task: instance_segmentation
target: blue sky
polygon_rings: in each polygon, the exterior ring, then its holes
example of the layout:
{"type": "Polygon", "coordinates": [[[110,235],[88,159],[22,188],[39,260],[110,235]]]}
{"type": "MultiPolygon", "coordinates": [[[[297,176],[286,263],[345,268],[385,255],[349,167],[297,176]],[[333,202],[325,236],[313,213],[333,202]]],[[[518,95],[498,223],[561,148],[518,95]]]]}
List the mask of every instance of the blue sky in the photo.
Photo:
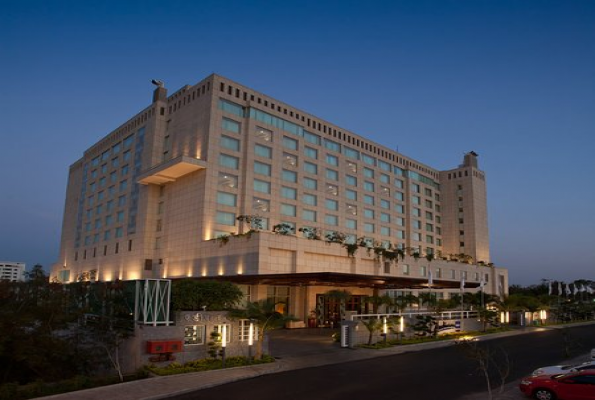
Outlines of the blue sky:
{"type": "Polygon", "coordinates": [[[32,1],[4,2],[0,19],[0,67],[4,80],[0,102],[0,150],[0,175],[4,187],[0,196],[0,259],[49,266],[57,259],[68,166],[80,157],[85,149],[151,102],[152,78],[162,79],[171,92],[216,72],[378,142],[441,170],[457,167],[466,151],[475,150],[488,178],[489,217],[493,262],[509,269],[511,283],[532,284],[543,278],[563,280],[595,279],[595,161],[595,2],[586,0],[484,1],[290,1],[32,1]]]}

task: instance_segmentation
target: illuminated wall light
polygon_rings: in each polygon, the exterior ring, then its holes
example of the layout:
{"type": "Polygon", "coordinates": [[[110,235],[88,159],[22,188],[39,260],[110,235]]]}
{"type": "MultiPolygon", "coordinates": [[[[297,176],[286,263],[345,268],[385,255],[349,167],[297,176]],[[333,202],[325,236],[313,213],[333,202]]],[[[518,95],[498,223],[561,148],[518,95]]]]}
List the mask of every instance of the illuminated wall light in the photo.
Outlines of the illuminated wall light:
{"type": "Polygon", "coordinates": [[[248,345],[251,346],[253,345],[254,337],[254,323],[250,321],[249,328],[248,345]]]}
{"type": "Polygon", "coordinates": [[[383,319],[383,325],[382,327],[383,333],[385,336],[388,332],[387,320],[385,316],[383,319]]]}
{"type": "Polygon", "coordinates": [[[399,326],[399,332],[403,333],[404,331],[404,317],[402,316],[400,317],[399,326]]]}
{"type": "Polygon", "coordinates": [[[227,340],[226,336],[227,332],[227,326],[228,325],[224,324],[222,326],[222,334],[221,345],[224,349],[225,348],[227,344],[227,340]]]}

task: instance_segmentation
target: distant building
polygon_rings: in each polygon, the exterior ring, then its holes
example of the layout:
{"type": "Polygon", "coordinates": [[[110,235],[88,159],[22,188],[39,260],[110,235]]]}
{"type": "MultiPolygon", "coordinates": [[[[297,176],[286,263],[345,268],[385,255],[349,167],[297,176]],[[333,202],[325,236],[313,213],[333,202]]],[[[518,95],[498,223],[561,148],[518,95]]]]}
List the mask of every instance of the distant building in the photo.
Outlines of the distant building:
{"type": "MultiPolygon", "coordinates": [[[[474,152],[466,153],[462,164],[452,170],[440,171],[322,119],[218,75],[212,75],[193,86],[187,85],[170,95],[159,81],[150,105],[85,151],[83,157],[70,166],[59,260],[52,268],[51,277],[60,281],[165,278],[209,278],[229,280],[242,286],[248,300],[271,298],[284,305],[282,310],[305,319],[315,310],[325,321],[337,313],[339,304],[324,294],[339,287],[352,293],[345,311],[367,312],[365,297],[385,291],[394,297],[430,289],[441,298],[483,286],[486,293],[505,295],[508,290],[508,270],[491,266],[487,220],[486,180],[474,152]]],[[[360,110],[362,119],[373,118],[374,108],[360,110]]]]}
{"type": "Polygon", "coordinates": [[[25,280],[25,272],[26,264],[21,262],[16,262],[0,261],[0,280],[7,280],[12,282],[23,281],[25,280]]]}

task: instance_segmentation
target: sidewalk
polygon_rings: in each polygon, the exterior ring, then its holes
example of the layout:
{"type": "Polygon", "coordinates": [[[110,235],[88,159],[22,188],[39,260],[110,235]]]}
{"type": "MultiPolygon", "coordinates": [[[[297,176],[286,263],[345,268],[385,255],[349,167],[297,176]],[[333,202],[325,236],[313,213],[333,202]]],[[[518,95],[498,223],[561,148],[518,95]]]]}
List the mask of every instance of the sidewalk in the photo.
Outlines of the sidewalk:
{"type": "MultiPolygon", "coordinates": [[[[353,349],[340,348],[337,343],[327,346],[323,352],[287,355],[273,363],[251,366],[167,376],[157,377],[45,397],[39,398],[46,400],[152,400],[163,399],[176,394],[181,394],[237,381],[280,372],[367,359],[429,349],[451,346],[452,340],[442,341],[401,346],[397,346],[378,350],[357,348],[353,349]]],[[[543,327],[526,327],[505,332],[480,336],[481,341],[489,340],[494,338],[524,334],[537,331],[551,329],[560,329],[564,326],[547,326],[543,327]]],[[[484,399],[486,394],[477,394],[477,397],[469,396],[464,400],[484,399]]],[[[499,397],[503,399],[512,399],[517,397],[499,397]]],[[[592,322],[571,325],[594,324],[592,322]]]]}

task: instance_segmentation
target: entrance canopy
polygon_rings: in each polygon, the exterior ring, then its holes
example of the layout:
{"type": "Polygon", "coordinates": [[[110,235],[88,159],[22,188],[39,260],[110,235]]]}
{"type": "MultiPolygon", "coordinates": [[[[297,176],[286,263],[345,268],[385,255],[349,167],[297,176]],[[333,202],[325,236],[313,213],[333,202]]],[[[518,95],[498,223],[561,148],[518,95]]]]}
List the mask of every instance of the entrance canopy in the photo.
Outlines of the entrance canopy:
{"type": "MultiPolygon", "coordinates": [[[[200,279],[223,280],[233,282],[239,284],[254,284],[287,286],[317,286],[354,287],[385,289],[429,289],[429,287],[427,279],[370,275],[351,274],[330,272],[317,272],[312,273],[271,274],[259,275],[248,275],[220,276],[206,277],[200,279]]],[[[434,289],[460,289],[460,282],[434,279],[431,288],[434,289]]],[[[479,287],[479,283],[465,282],[465,289],[479,287]]]]}

